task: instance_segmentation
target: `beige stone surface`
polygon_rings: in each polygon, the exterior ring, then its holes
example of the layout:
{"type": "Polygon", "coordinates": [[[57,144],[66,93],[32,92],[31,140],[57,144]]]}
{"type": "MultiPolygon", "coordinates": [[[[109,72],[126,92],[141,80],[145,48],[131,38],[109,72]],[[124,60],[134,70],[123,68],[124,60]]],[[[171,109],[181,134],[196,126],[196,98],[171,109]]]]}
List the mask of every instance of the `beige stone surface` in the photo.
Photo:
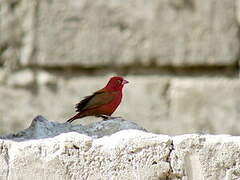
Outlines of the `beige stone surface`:
{"type": "Polygon", "coordinates": [[[223,133],[239,135],[240,131],[240,126],[238,122],[240,115],[240,82],[237,78],[236,80],[217,78],[212,79],[208,78],[196,78],[194,79],[190,78],[185,79],[178,79],[171,81],[170,93],[171,104],[169,109],[170,119],[169,123],[175,125],[175,134],[191,133],[198,132],[223,133]]]}
{"type": "Polygon", "coordinates": [[[74,0],[70,1],[58,0],[49,1],[48,0],[38,1],[36,36],[36,53],[33,59],[29,59],[28,63],[46,66],[70,66],[93,67],[100,67],[108,65],[114,66],[137,65],[135,64],[150,65],[173,65],[171,66],[198,65],[204,66],[209,65],[231,65],[236,64],[239,53],[238,27],[235,0],[192,0],[186,1],[180,0],[160,0],[146,1],[142,0],[134,1],[97,0],[82,1],[74,0]]]}

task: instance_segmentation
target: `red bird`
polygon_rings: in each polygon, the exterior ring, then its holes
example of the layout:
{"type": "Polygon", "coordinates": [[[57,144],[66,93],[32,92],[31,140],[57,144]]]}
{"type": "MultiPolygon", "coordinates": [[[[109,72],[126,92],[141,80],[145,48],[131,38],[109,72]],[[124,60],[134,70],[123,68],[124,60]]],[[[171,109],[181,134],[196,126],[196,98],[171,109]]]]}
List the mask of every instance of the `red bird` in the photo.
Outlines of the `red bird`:
{"type": "Polygon", "coordinates": [[[105,87],[97,91],[91,95],[86,97],[75,106],[77,114],[68,120],[67,122],[73,122],[74,120],[88,116],[92,116],[101,117],[105,119],[108,119],[113,113],[117,108],[121,102],[122,96],[122,89],[125,84],[129,82],[121,77],[117,76],[111,78],[105,87]]]}

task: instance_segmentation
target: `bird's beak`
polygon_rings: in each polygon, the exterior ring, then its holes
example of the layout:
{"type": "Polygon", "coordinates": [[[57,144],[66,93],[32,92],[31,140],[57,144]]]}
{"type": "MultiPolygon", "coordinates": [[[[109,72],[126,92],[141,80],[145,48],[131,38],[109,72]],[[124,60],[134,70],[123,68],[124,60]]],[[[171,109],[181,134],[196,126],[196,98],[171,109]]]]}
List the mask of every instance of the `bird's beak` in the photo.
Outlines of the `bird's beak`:
{"type": "Polygon", "coordinates": [[[125,80],[123,80],[122,83],[123,85],[129,83],[129,81],[125,80]]]}

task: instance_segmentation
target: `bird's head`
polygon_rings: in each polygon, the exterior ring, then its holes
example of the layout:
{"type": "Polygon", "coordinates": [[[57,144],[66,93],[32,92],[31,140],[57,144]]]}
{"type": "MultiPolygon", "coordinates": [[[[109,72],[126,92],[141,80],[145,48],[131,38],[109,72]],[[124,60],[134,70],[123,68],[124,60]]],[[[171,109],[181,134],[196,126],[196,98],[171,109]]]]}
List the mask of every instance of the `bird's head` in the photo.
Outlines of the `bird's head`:
{"type": "Polygon", "coordinates": [[[115,76],[111,78],[110,79],[107,84],[105,88],[109,89],[110,90],[116,90],[114,91],[118,90],[121,90],[125,84],[129,83],[128,81],[123,78],[119,76],[115,76]]]}

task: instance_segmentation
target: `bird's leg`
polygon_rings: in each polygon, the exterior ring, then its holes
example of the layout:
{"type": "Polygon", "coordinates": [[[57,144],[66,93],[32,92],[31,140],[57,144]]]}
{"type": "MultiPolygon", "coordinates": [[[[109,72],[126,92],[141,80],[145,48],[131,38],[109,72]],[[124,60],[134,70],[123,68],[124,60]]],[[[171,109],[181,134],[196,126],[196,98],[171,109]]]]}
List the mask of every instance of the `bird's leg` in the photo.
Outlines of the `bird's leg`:
{"type": "Polygon", "coordinates": [[[104,121],[117,118],[122,118],[120,117],[114,117],[106,115],[100,115],[99,117],[103,118],[103,122],[104,121]]]}
{"type": "Polygon", "coordinates": [[[112,117],[107,115],[100,115],[99,117],[103,118],[103,122],[104,121],[111,119],[112,119],[112,117]]]}

